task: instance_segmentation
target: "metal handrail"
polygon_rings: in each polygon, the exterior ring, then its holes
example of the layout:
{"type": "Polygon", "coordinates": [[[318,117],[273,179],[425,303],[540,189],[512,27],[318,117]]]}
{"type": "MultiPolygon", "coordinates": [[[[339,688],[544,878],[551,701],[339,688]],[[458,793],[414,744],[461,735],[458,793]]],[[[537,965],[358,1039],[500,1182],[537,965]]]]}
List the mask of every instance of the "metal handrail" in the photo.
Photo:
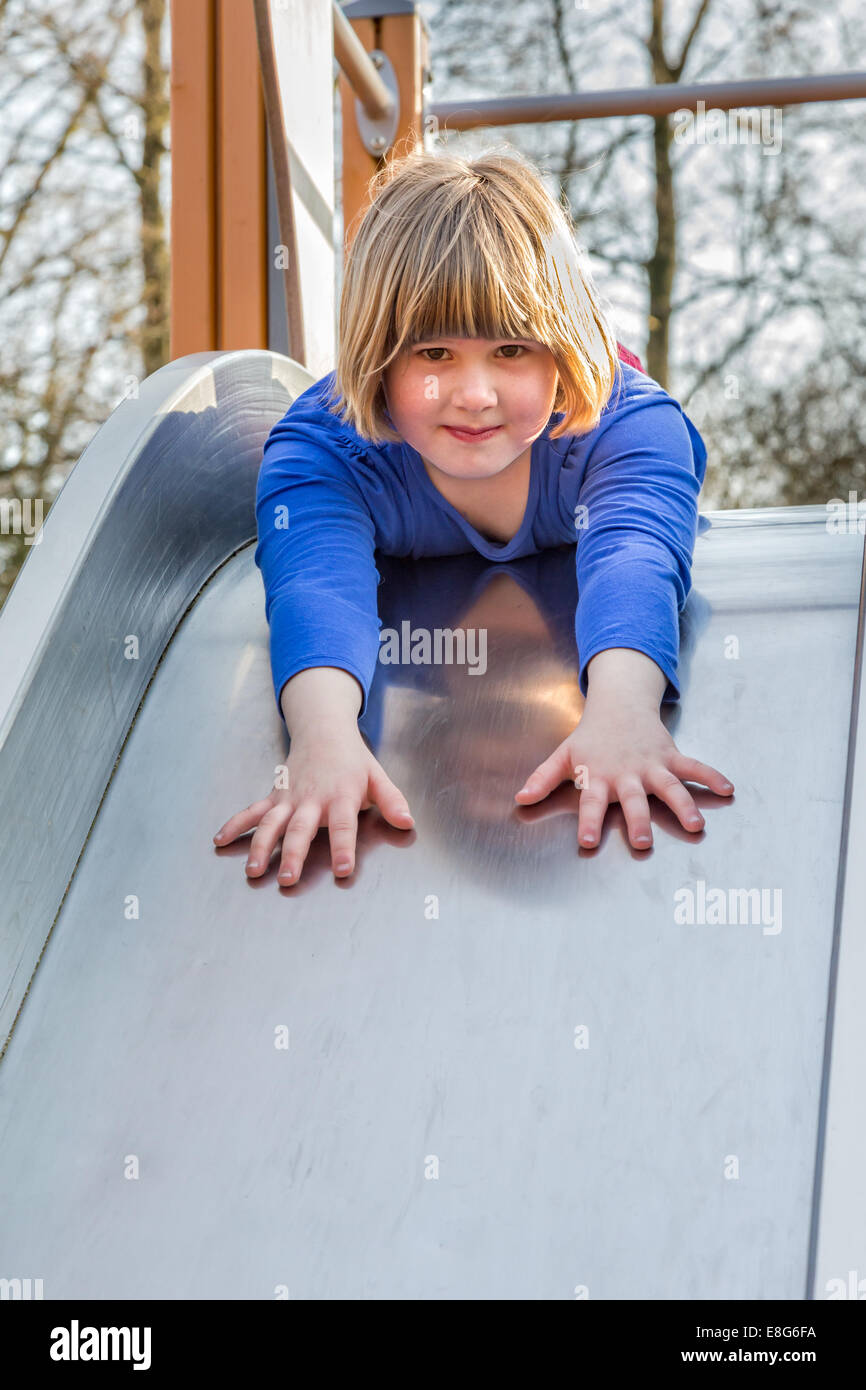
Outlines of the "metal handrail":
{"type": "Polygon", "coordinates": [[[378,73],[374,63],[336,1],[332,0],[334,49],[336,59],[347,81],[362,105],[369,118],[374,121],[383,119],[390,115],[394,107],[394,100],[378,73]]]}
{"type": "Polygon", "coordinates": [[[287,341],[289,357],[306,367],[306,342],[297,240],[285,116],[280,88],[269,0],[253,0],[262,87],[273,175],[280,239],[290,252],[282,273],[286,315],[287,341]]]}
{"type": "Polygon", "coordinates": [[[584,93],[433,102],[427,108],[427,113],[454,131],[514,124],[632,115],[658,115],[693,108],[702,100],[718,109],[730,109],[741,106],[783,106],[808,102],[866,97],[866,71],[848,73],[696,84],[662,84],[643,88],[606,90],[584,93]]]}

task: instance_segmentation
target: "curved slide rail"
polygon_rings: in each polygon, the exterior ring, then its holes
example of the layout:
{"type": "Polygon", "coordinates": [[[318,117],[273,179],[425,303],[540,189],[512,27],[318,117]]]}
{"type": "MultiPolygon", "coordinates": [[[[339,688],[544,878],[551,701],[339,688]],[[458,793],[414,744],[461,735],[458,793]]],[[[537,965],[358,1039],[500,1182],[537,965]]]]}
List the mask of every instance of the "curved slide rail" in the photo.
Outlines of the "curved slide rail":
{"type": "Polygon", "coordinates": [[[213,850],[211,834],[231,812],[264,793],[285,753],[285,732],[273,703],[261,580],[253,562],[253,488],[264,436],[308,379],[298,366],[267,352],[187,358],[160,371],[101,430],[66,484],[0,618],[0,643],[12,659],[2,686],[3,969],[6,1035],[50,933],[0,1067],[0,1186],[17,1199],[0,1207],[0,1278],[41,1280],[44,1298],[808,1298],[857,1265],[865,1275],[863,1203],[848,1150],[862,1140],[862,1106],[851,1082],[862,1057],[862,893],[851,836],[862,817],[862,750],[856,750],[862,651],[862,535],[830,533],[823,507],[711,513],[696,543],[693,590],[682,618],[682,707],[662,711],[679,747],[731,773],[738,791],[730,803],[696,790],[708,831],[690,837],[657,801],[652,852],[631,851],[619,808],[610,809],[599,851],[576,848],[577,792],[567,783],[537,808],[515,808],[512,793],[579,718],[572,547],[499,566],[473,554],[417,561],[380,558],[379,612],[397,658],[380,664],[362,727],[377,756],[410,800],[417,829],[395,832],[372,811],[361,816],[356,874],[337,883],[322,830],[296,888],[244,879],[244,844],[213,850]],[[446,630],[466,637],[452,662],[422,656],[446,630]],[[139,637],[138,660],[123,656],[130,634],[139,637]]]}
{"type": "Polygon", "coordinates": [[[313,379],[307,371],[274,352],[196,353],[168,364],[141,384],[137,398],[123,401],[97,433],[64,484],[0,614],[0,778],[3,830],[0,846],[0,880],[4,885],[0,939],[0,1051],[4,1046],[136,710],[174,630],[196,594],[218,566],[255,535],[254,492],[263,443],[270,426],[313,379]]]}

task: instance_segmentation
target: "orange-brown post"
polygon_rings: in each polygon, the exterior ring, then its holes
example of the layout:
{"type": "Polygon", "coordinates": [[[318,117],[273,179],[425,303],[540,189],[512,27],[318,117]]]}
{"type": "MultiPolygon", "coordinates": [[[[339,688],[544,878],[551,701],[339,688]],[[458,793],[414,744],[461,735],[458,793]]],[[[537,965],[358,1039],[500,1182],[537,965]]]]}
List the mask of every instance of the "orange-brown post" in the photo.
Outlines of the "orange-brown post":
{"type": "Polygon", "coordinates": [[[389,157],[423,145],[423,82],[428,63],[427,33],[420,15],[407,5],[405,13],[368,14],[353,18],[353,10],[376,11],[375,3],[345,6],[345,15],[367,52],[377,49],[386,54],[394,68],[399,88],[399,121],[391,149],[378,157],[368,153],[360,137],[355,114],[355,95],[342,73],[340,79],[342,126],[342,200],[344,235],[344,255],[351,243],[360,213],[369,202],[368,187],[370,179],[389,157]]]}
{"type": "Polygon", "coordinates": [[[172,185],[171,236],[171,358],[205,350],[267,347],[267,151],[265,119],[253,6],[236,0],[171,0],[172,50],[171,97],[172,185]]]}

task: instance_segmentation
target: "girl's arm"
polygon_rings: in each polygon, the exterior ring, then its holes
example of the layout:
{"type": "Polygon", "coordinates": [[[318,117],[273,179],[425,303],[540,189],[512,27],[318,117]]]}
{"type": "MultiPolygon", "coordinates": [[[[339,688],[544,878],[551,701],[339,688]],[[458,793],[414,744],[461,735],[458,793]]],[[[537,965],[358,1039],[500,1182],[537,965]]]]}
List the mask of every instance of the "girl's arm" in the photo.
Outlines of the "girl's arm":
{"type": "Polygon", "coordinates": [[[280,705],[289,735],[293,738],[313,733],[324,737],[343,728],[355,729],[364,693],[356,678],[344,670],[334,667],[323,666],[306,668],[287,681],[281,690],[280,705]]]}
{"type": "Polygon", "coordinates": [[[342,452],[338,435],[316,419],[316,404],[300,399],[272,431],[266,443],[256,491],[257,544],[254,559],[261,572],[265,591],[265,612],[269,624],[272,675],[276,704],[283,714],[281,695],[286,682],[306,668],[337,667],[356,679],[362,695],[359,717],[365,713],[367,695],[378,661],[380,623],[377,604],[379,576],[375,563],[376,528],[353,474],[364,462],[342,452]]]}
{"type": "Polygon", "coordinates": [[[213,838],[220,847],[253,829],[246,869],[254,877],[266,872],[275,846],[282,841],[278,882],[287,885],[297,882],[318,829],[328,827],[334,873],[343,877],[354,869],[358,813],[376,803],[386,820],[398,828],[410,829],[413,821],[405,798],[372,755],[358,728],[378,656],[377,573],[374,562],[375,527],[351,474],[351,464],[317,421],[306,418],[308,402],[299,401],[269,435],[257,487],[258,544],[255,557],[264,581],[275,697],[291,738],[290,751],[270,794],[231,817],[213,838]]]}
{"type": "Polygon", "coordinates": [[[579,517],[576,563],[579,602],[574,627],[580,659],[580,689],[588,695],[588,663],[599,653],[612,648],[631,648],[648,656],[667,677],[663,699],[678,700],[679,617],[691,588],[691,566],[697,529],[698,501],[707,457],[701,440],[693,435],[678,404],[648,377],[633,381],[629,396],[577,448],[585,454],[583,476],[577,500],[579,517]]]}
{"type": "Polygon", "coordinates": [[[641,652],[625,648],[609,648],[599,653],[587,663],[588,689],[585,706],[601,703],[609,704],[612,700],[621,701],[627,695],[634,708],[658,712],[666,686],[666,676],[656,663],[641,652]]]}
{"type": "Polygon", "coordinates": [[[579,727],[538,767],[516,797],[524,804],[538,801],[568,777],[580,788],[579,839],[586,846],[597,844],[608,803],[618,800],[622,806],[632,844],[639,849],[652,844],[648,792],[652,792],[668,804],[688,831],[703,829],[703,818],[682,780],[699,781],[721,796],[734,789],[720,771],[680,753],[658,716],[660,701],[678,699],[679,616],[691,587],[691,561],[697,526],[697,504],[706,458],[702,443],[676,403],[649,378],[580,445],[586,452],[579,502],[580,524],[576,558],[579,596],[575,627],[581,665],[579,680],[586,702],[579,727]]]}

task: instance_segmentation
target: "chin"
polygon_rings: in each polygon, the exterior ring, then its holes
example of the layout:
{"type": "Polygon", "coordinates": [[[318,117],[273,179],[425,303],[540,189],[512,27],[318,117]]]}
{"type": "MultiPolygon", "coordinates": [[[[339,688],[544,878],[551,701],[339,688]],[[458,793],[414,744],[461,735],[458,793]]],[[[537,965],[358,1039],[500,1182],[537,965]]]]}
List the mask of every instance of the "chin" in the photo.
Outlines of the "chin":
{"type": "Polygon", "coordinates": [[[457,478],[476,480],[494,476],[503,471],[507,464],[487,462],[482,464],[477,460],[467,460],[435,465],[444,473],[452,477],[457,478]]]}

